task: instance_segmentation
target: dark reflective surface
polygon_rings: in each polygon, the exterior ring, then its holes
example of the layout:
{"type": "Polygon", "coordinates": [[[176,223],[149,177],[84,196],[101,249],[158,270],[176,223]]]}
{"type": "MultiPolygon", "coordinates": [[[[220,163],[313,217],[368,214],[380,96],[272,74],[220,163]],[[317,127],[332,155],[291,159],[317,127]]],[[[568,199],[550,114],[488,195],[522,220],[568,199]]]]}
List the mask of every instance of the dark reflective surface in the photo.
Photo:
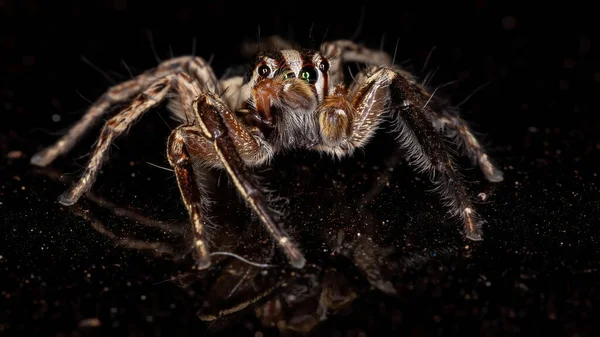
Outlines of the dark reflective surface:
{"type": "MultiPolygon", "coordinates": [[[[98,32],[78,21],[91,20],[93,9],[74,8],[63,22],[44,23],[56,10],[32,3],[32,12],[6,6],[32,25],[15,31],[9,70],[12,82],[3,84],[4,110],[18,120],[2,122],[0,188],[2,234],[0,248],[0,335],[136,336],[209,335],[263,336],[280,335],[350,336],[411,335],[544,335],[593,336],[599,332],[593,321],[598,309],[598,217],[600,209],[597,170],[600,155],[597,118],[586,113],[597,110],[598,83],[593,82],[595,35],[582,24],[572,26],[573,32],[551,31],[552,24],[508,8],[462,8],[465,26],[447,26],[443,18],[434,15],[430,21],[439,34],[427,34],[419,20],[401,21],[393,36],[406,36],[400,56],[416,55],[415,65],[422,64],[432,44],[439,46],[431,62],[441,65],[439,84],[465,75],[469,79],[444,90],[459,102],[477,86],[489,80],[493,83],[464,104],[465,114],[486,136],[490,153],[505,170],[505,182],[488,184],[477,170],[461,160],[469,187],[485,220],[483,242],[471,242],[461,237],[459,223],[447,218],[436,196],[426,192],[432,187],[408,166],[387,135],[381,135],[362,153],[337,163],[315,154],[295,153],[279,156],[271,167],[256,171],[265,185],[278,194],[277,206],[284,212],[286,226],[302,246],[309,262],[304,270],[292,269],[235,193],[225,175],[214,171],[213,252],[236,253],[253,263],[268,264],[259,268],[228,255],[216,255],[211,270],[195,271],[188,247],[191,235],[173,174],[147,163],[168,167],[164,154],[164,142],[173,123],[152,112],[117,143],[90,196],[72,207],[62,207],[55,201],[85,163],[85,156],[96,135],[91,135],[68,156],[41,170],[27,164],[32,153],[56,139],[55,133],[75,121],[88,104],[72,92],[76,89],[92,100],[105,89],[100,76],[76,59],[82,53],[109,69],[123,54],[125,59],[145,58],[135,64],[153,65],[142,28],[124,23],[144,7],[133,3],[107,4],[102,13],[114,18],[116,27],[98,32]],[[493,42],[461,35],[471,25],[482,27],[493,42]],[[79,24],[90,39],[74,43],[64,36],[79,24]],[[514,12],[520,23],[513,30],[505,12],[514,12]]],[[[185,53],[194,34],[199,38],[198,54],[209,58],[211,41],[223,51],[215,57],[215,68],[222,69],[235,58],[226,52],[238,50],[241,37],[226,44],[196,31],[184,37],[163,37],[185,53]]],[[[159,36],[195,26],[183,8],[167,9],[172,27],[152,26],[159,36]]],[[[366,34],[371,45],[377,45],[381,33],[370,16],[366,34]]],[[[354,27],[345,22],[345,29],[333,24],[331,38],[350,36],[354,27]]],[[[406,10],[418,19],[427,10],[419,7],[406,10]]],[[[272,30],[287,27],[275,20],[272,30]]],[[[229,19],[245,17],[235,11],[229,19]]],[[[272,17],[295,22],[285,15],[272,17]]],[[[395,25],[384,25],[388,35],[395,25]]],[[[159,13],[144,13],[155,19],[159,13]]],[[[219,8],[211,8],[218,19],[219,8]]]]}

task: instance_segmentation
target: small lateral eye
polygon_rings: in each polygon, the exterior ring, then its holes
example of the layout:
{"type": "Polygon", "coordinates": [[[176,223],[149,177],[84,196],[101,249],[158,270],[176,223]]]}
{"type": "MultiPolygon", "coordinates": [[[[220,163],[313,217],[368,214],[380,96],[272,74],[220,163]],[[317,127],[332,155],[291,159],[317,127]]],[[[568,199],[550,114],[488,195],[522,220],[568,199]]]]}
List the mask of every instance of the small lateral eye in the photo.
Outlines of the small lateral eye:
{"type": "Polygon", "coordinates": [[[328,71],[330,66],[329,62],[325,60],[323,60],[319,65],[319,69],[324,73],[328,71]]]}
{"type": "Polygon", "coordinates": [[[263,77],[268,77],[271,72],[270,68],[266,65],[261,65],[258,69],[258,74],[263,77]]]}
{"type": "Polygon", "coordinates": [[[312,84],[316,82],[318,77],[317,71],[315,67],[309,66],[302,68],[300,72],[300,78],[310,84],[312,84]]]}

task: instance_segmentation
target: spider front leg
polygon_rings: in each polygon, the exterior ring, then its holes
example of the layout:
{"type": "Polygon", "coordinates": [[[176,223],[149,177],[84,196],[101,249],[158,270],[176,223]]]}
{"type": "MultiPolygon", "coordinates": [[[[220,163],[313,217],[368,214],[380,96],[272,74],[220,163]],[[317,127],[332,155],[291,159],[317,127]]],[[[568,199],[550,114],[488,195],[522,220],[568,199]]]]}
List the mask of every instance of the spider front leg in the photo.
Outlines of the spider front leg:
{"type": "Polygon", "coordinates": [[[319,108],[322,136],[329,151],[338,154],[351,152],[353,148],[363,146],[372,136],[386,116],[393,116],[400,145],[406,148],[409,161],[421,171],[431,173],[433,182],[437,185],[436,190],[446,202],[451,214],[460,216],[463,221],[467,238],[474,240],[481,240],[481,230],[478,226],[476,213],[451,157],[446,148],[441,134],[434,126],[430,115],[426,110],[426,103],[414,90],[417,84],[402,72],[389,67],[370,67],[364,71],[361,82],[357,82],[350,90],[347,100],[353,109],[344,109],[344,99],[333,97],[319,108]],[[337,132],[342,125],[347,125],[345,132],[337,132]],[[324,118],[323,116],[333,116],[337,117],[324,118]]]}
{"type": "Polygon", "coordinates": [[[201,187],[193,180],[192,161],[197,160],[225,169],[236,188],[286,255],[293,267],[302,268],[306,262],[304,256],[290,238],[274,221],[265,199],[252,175],[247,169],[247,163],[252,164],[260,163],[272,155],[271,151],[266,143],[249,133],[239,122],[224,103],[215,94],[207,93],[200,96],[193,105],[199,126],[178,127],[168,141],[169,160],[176,174],[182,197],[195,228],[197,252],[199,256],[198,268],[207,268],[210,264],[206,239],[202,223],[201,206],[201,187]]]}

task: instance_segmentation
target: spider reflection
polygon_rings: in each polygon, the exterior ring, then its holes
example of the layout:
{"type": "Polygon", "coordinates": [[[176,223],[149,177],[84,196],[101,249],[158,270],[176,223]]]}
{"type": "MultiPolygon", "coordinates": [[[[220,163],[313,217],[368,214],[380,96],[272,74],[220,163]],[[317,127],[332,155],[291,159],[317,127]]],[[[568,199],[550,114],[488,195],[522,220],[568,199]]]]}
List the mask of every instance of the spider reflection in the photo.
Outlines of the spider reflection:
{"type": "MultiPolygon", "coordinates": [[[[83,218],[99,233],[109,238],[119,247],[149,253],[156,258],[167,258],[185,267],[172,269],[189,271],[173,275],[165,281],[183,288],[200,303],[198,318],[207,322],[209,335],[230,327],[241,319],[251,318],[266,328],[273,328],[284,334],[288,332],[308,334],[321,326],[330,318],[352,311],[354,302],[365,294],[376,292],[391,296],[401,296],[403,275],[428,263],[432,256],[431,251],[411,252],[383,240],[397,234],[382,235],[380,221],[365,205],[376,199],[389,180],[387,168],[383,167],[376,183],[357,191],[355,186],[344,184],[338,185],[327,177],[315,177],[310,169],[299,167],[298,171],[307,172],[288,182],[297,189],[300,181],[309,186],[316,183],[328,197],[318,197],[321,211],[313,216],[323,218],[322,226],[310,232],[319,234],[311,243],[312,250],[307,251],[314,263],[308,265],[302,270],[293,269],[276,252],[276,245],[261,231],[244,230],[233,232],[216,231],[212,237],[224,251],[212,253],[213,266],[205,270],[196,270],[190,252],[193,246],[185,218],[173,223],[159,221],[132,211],[128,207],[118,205],[92,192],[86,196],[85,202],[66,209],[83,218]],[[101,212],[109,210],[121,222],[130,222],[147,229],[141,239],[123,231],[120,225],[118,230],[108,226],[101,212]],[[318,179],[331,181],[338,189],[330,189],[318,179]],[[167,234],[152,240],[149,233],[154,231],[167,234]],[[357,193],[363,196],[360,203],[350,203],[357,193]]],[[[456,254],[455,248],[436,249],[438,256],[456,254]]],[[[314,204],[292,202],[291,205],[305,205],[299,212],[314,208],[314,204]]],[[[59,172],[43,169],[43,173],[58,180],[59,172]]],[[[393,167],[398,162],[393,155],[388,164],[393,167]]],[[[243,224],[236,227],[247,228],[252,224],[243,224]]]]}

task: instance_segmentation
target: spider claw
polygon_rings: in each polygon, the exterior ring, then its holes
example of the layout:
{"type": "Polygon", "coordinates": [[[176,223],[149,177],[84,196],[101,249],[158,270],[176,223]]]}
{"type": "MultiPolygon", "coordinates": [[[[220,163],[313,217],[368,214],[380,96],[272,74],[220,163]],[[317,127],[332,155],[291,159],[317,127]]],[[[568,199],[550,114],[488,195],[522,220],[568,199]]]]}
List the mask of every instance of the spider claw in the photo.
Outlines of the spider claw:
{"type": "Polygon", "coordinates": [[[482,154],[481,158],[479,158],[479,165],[487,180],[491,182],[500,182],[504,180],[504,175],[502,171],[493,164],[490,161],[486,154],[482,154]]]}
{"type": "Polygon", "coordinates": [[[59,197],[58,202],[64,206],[70,206],[74,204],[78,201],[79,198],[69,191],[68,191],[64,193],[59,197]]]}
{"type": "Polygon", "coordinates": [[[478,230],[474,232],[470,232],[466,233],[465,237],[473,241],[482,241],[483,239],[481,230],[478,230]]]}
{"type": "Polygon", "coordinates": [[[290,264],[295,268],[299,269],[303,268],[306,262],[305,258],[301,252],[297,247],[287,236],[284,236],[279,239],[279,244],[284,252],[288,259],[290,264]]]}
{"type": "Polygon", "coordinates": [[[203,270],[208,269],[211,265],[211,260],[209,256],[208,255],[206,256],[198,257],[195,264],[197,270],[203,270]]]}
{"type": "Polygon", "coordinates": [[[486,177],[488,181],[493,182],[502,182],[504,179],[504,175],[502,171],[498,169],[497,169],[490,173],[486,174],[486,177]]]}
{"type": "Polygon", "coordinates": [[[40,151],[32,156],[30,159],[30,163],[37,166],[42,167],[44,167],[48,165],[52,160],[53,159],[46,155],[46,151],[40,151]]]}
{"type": "Polygon", "coordinates": [[[303,255],[300,254],[300,255],[293,258],[290,257],[290,263],[294,268],[301,269],[305,266],[306,262],[306,260],[303,255]]]}

